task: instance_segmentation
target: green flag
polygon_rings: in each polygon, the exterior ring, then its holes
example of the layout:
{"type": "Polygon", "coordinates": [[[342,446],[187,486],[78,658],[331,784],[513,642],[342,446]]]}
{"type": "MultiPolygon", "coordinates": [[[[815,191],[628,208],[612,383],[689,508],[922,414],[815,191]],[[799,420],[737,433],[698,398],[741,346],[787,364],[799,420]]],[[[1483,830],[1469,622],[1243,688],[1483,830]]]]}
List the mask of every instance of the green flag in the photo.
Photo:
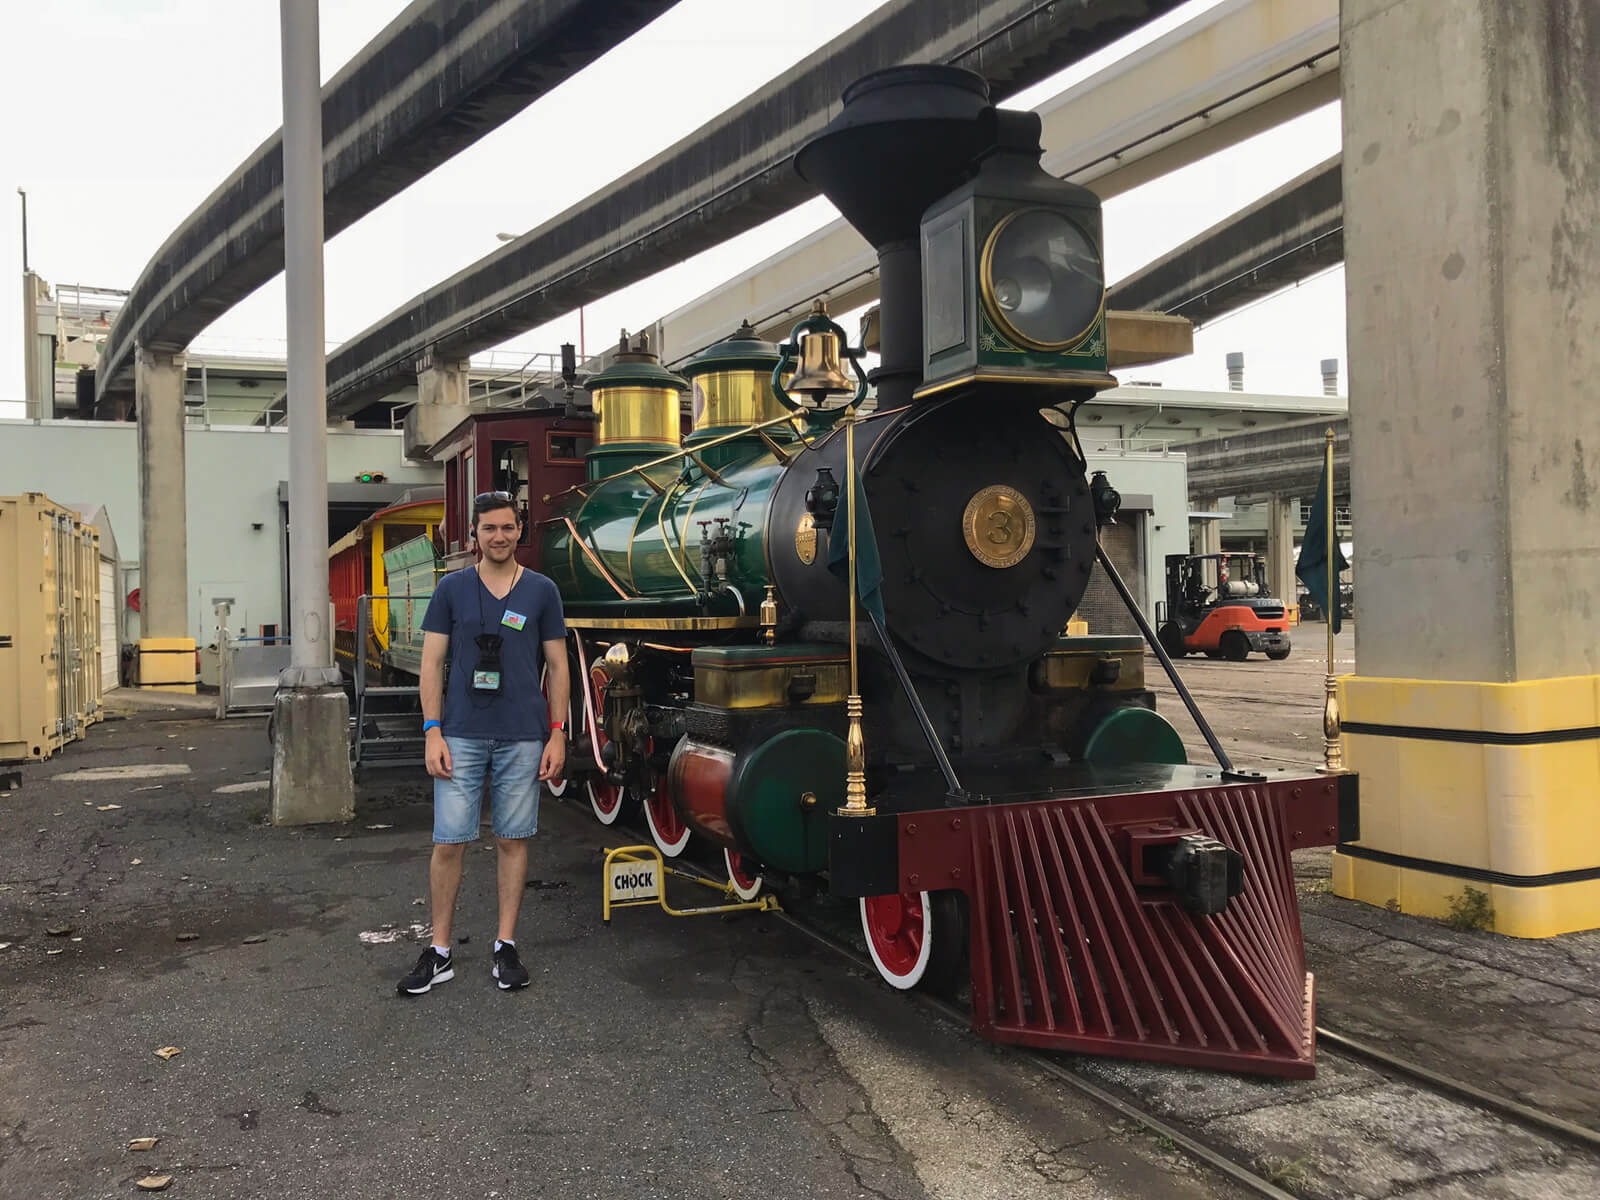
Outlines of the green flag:
{"type": "MultiPolygon", "coordinates": [[[[881,592],[882,568],[872,520],[861,479],[858,473],[853,482],[858,505],[856,520],[857,573],[857,589],[860,602],[881,624],[885,622],[881,592]]],[[[842,488],[830,532],[826,565],[836,576],[847,583],[849,568],[849,523],[850,487],[842,488]]]]}
{"type": "Polygon", "coordinates": [[[1338,577],[1349,565],[1340,548],[1335,531],[1333,539],[1334,569],[1329,571],[1327,559],[1327,549],[1334,513],[1328,492],[1329,480],[1323,475],[1307,523],[1300,554],[1296,564],[1295,573],[1324,607],[1324,611],[1336,634],[1341,630],[1340,607],[1337,594],[1338,577]]]}

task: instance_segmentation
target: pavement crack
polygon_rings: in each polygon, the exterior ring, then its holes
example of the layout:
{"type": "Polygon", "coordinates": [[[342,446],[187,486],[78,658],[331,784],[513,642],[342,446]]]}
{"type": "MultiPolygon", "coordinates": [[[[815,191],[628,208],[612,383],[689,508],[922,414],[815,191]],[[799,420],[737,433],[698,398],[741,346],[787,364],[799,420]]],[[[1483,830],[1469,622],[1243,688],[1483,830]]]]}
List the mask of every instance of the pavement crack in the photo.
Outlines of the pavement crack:
{"type": "Polygon", "coordinates": [[[763,1077],[774,1100],[773,1112],[798,1114],[818,1131],[861,1194],[889,1200],[920,1194],[914,1162],[873,1107],[870,1096],[839,1059],[805,1001],[787,983],[767,987],[756,998],[756,1015],[741,1029],[749,1059],[763,1077]]]}

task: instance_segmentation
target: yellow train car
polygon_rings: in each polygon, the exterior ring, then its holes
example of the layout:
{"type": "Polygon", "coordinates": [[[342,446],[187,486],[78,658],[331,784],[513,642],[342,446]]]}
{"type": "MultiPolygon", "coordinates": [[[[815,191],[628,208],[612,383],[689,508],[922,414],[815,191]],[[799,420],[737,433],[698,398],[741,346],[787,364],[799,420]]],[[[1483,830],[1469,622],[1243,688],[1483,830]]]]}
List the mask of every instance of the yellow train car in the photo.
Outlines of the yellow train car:
{"type": "Polygon", "coordinates": [[[330,593],[334,610],[334,655],[342,671],[353,675],[356,654],[358,601],[362,595],[373,596],[365,650],[369,671],[380,672],[389,637],[388,587],[383,555],[385,550],[422,536],[436,541],[436,532],[444,517],[444,503],[442,499],[405,502],[377,511],[329,547],[330,593]]]}

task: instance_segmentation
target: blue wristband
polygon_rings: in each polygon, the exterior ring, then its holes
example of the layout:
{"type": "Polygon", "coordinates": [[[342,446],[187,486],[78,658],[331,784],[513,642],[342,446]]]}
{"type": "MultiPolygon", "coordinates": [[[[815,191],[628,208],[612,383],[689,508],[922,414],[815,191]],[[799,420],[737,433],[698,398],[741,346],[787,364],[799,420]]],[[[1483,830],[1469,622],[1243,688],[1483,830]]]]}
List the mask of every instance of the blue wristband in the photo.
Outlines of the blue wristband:
{"type": "Polygon", "coordinates": [[[437,720],[426,720],[423,725],[423,732],[424,734],[430,730],[436,728],[442,728],[441,722],[437,720]]]}

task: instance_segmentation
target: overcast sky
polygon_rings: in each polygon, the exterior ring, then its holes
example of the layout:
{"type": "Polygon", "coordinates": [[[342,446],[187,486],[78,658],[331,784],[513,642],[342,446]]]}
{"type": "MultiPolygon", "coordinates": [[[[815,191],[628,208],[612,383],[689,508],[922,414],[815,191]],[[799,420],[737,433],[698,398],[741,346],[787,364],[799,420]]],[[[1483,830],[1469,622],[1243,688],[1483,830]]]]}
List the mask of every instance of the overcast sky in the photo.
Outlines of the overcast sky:
{"type": "MultiPolygon", "coordinates": [[[[0,416],[19,416],[22,375],[20,186],[28,192],[29,263],[50,282],[128,288],[175,227],[282,122],[277,0],[52,0],[7,6],[0,23],[0,181],[6,209],[0,267],[13,282],[0,287],[0,416]]],[[[498,232],[521,234],[667,147],[869,13],[878,0],[682,0],[656,22],[329,243],[326,252],[327,335],[331,345],[350,338],[412,296],[498,247],[498,232]]],[[[1340,137],[1338,105],[1334,104],[1106,204],[1107,274],[1113,282],[1337,151],[1340,137]]],[[[1333,357],[1344,360],[1344,273],[1338,269],[1197,332],[1194,357],[1123,374],[1181,387],[1226,388],[1225,353],[1244,351],[1249,390],[1320,393],[1319,359],[1333,357]]],[[[818,199],[734,240],[586,308],[584,325],[590,350],[661,316],[835,217],[830,205],[818,199]]],[[[217,321],[195,348],[283,354],[284,290],[281,274],[217,321]]],[[[323,80],[328,79],[404,7],[404,0],[321,0],[323,80]]],[[[577,314],[513,340],[509,349],[550,351],[579,337],[577,314]]],[[[1028,107],[1105,62],[1103,55],[1018,98],[1028,107]]],[[[1129,42],[1147,41],[1177,22],[1169,17],[1129,42]]],[[[1216,0],[1195,0],[1177,18],[1212,7],[1216,0]]]]}

